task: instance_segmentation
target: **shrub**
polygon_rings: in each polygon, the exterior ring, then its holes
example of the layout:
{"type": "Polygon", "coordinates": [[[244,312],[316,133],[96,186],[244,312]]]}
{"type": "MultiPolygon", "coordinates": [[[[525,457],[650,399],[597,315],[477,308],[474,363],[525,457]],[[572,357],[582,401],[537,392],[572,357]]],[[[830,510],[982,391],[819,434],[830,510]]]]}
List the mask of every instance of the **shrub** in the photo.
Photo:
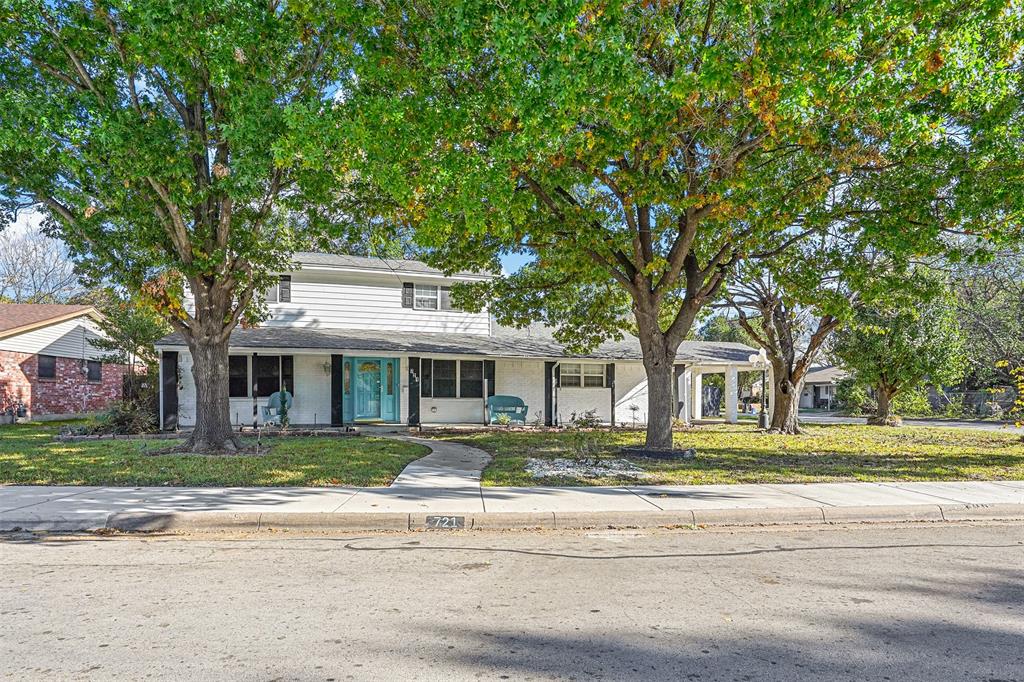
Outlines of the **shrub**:
{"type": "Polygon", "coordinates": [[[83,430],[89,435],[105,434],[128,435],[152,432],[156,430],[156,416],[148,405],[142,402],[123,400],[111,404],[107,410],[89,422],[83,430]]]}
{"type": "Polygon", "coordinates": [[[836,387],[836,400],[839,412],[850,415],[873,414],[878,406],[871,396],[867,387],[857,381],[854,376],[847,376],[838,381],[836,387]]]}
{"type": "Polygon", "coordinates": [[[506,413],[499,413],[494,420],[498,425],[503,426],[508,426],[512,423],[512,419],[510,415],[506,413]]]}
{"type": "Polygon", "coordinates": [[[597,415],[596,410],[591,409],[581,413],[572,412],[569,421],[569,426],[576,429],[591,428],[595,428],[601,425],[601,420],[597,415]]]}
{"type": "Polygon", "coordinates": [[[927,387],[921,386],[914,389],[902,391],[894,397],[892,407],[892,412],[897,415],[911,417],[926,417],[933,416],[934,412],[928,398],[927,387]]]}
{"type": "Polygon", "coordinates": [[[948,395],[947,393],[946,398],[947,402],[942,411],[943,416],[953,419],[963,418],[965,415],[965,396],[962,394],[956,394],[948,395]]]}

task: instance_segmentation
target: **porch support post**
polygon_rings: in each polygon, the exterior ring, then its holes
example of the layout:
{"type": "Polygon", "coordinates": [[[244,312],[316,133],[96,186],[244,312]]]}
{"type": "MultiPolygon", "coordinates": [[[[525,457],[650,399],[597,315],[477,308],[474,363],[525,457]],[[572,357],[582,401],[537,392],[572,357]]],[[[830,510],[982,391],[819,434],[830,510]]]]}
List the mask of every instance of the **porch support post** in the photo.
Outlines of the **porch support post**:
{"type": "Polygon", "coordinates": [[[731,364],[727,366],[725,380],[726,419],[728,423],[733,424],[738,423],[738,413],[737,409],[738,397],[738,372],[735,365],[731,364]]]}
{"type": "Polygon", "coordinates": [[[258,427],[258,407],[256,366],[257,364],[257,353],[253,353],[251,360],[252,394],[252,426],[255,431],[258,427]]]}
{"type": "Polygon", "coordinates": [[[682,407],[678,415],[686,424],[690,424],[692,420],[692,394],[691,390],[692,372],[692,368],[685,368],[679,378],[678,387],[679,396],[681,397],[682,407]]]}
{"type": "Polygon", "coordinates": [[[702,376],[700,372],[694,370],[691,374],[691,419],[695,421],[703,418],[703,409],[702,376]]]}

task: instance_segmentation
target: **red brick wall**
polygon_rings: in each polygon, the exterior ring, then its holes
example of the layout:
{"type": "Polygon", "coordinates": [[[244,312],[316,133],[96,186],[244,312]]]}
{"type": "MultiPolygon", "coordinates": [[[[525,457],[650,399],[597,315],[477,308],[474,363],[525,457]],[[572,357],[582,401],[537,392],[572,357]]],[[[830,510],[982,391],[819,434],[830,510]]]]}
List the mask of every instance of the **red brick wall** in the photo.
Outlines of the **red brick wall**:
{"type": "Polygon", "coordinates": [[[82,371],[82,359],[57,357],[56,380],[37,379],[37,355],[8,351],[0,351],[0,412],[22,403],[27,407],[31,416],[102,411],[111,401],[120,399],[122,395],[123,377],[127,370],[127,365],[103,363],[102,368],[102,381],[94,383],[88,381],[82,371]]]}

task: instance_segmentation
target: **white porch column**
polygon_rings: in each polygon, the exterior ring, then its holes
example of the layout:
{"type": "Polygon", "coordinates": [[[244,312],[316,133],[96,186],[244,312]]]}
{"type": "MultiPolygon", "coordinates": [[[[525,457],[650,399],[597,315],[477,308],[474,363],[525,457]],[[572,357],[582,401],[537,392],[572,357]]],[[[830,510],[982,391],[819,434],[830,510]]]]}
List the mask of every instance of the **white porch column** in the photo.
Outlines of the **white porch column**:
{"type": "Polygon", "coordinates": [[[728,365],[726,369],[725,378],[725,383],[726,419],[728,423],[734,424],[738,422],[737,404],[738,402],[738,372],[735,365],[728,365]]]}
{"type": "Polygon", "coordinates": [[[686,423],[690,423],[691,407],[690,409],[691,401],[690,389],[692,374],[691,369],[684,369],[683,373],[679,375],[678,380],[677,388],[679,400],[682,404],[681,408],[675,416],[681,419],[686,423]]]}
{"type": "Polygon", "coordinates": [[[692,410],[691,415],[691,419],[695,421],[702,419],[703,415],[702,384],[702,374],[694,370],[691,380],[691,404],[692,410]]]}

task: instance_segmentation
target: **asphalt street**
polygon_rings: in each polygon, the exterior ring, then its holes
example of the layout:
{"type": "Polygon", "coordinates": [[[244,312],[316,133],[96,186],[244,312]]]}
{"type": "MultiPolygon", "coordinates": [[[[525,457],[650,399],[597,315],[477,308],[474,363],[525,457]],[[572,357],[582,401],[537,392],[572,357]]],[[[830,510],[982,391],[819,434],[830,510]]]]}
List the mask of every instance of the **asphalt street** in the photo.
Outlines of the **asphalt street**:
{"type": "Polygon", "coordinates": [[[0,679],[335,680],[591,679],[692,680],[919,680],[1024,681],[1024,525],[987,523],[701,531],[481,532],[443,531],[331,537],[77,537],[42,539],[26,536],[0,536],[0,679]]]}

